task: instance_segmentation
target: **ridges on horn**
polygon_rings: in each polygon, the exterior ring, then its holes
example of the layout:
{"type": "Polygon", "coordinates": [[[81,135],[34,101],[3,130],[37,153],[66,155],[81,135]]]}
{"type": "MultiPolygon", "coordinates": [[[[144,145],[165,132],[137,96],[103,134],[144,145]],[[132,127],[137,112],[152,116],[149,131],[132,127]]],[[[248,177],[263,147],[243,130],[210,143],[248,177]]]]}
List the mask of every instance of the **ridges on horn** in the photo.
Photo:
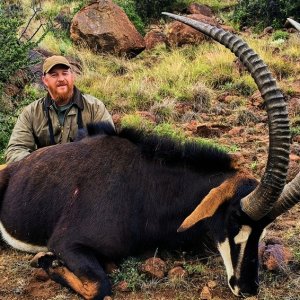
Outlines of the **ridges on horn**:
{"type": "Polygon", "coordinates": [[[291,208],[296,204],[300,202],[300,173],[298,173],[296,177],[284,187],[283,191],[280,196],[279,198],[274,205],[268,216],[271,220],[273,220],[277,217],[291,208]]]}
{"type": "Polygon", "coordinates": [[[255,81],[264,99],[266,110],[268,114],[269,136],[270,136],[269,147],[269,154],[266,168],[260,184],[253,192],[241,200],[241,206],[244,212],[253,220],[258,220],[262,218],[271,210],[273,205],[280,195],[284,186],[287,173],[289,156],[289,143],[290,137],[288,115],[286,105],[282,94],[277,87],[276,83],[264,62],[259,57],[243,40],[233,34],[222,29],[189,18],[168,13],[162,13],[182,22],[213,38],[231,50],[241,61],[251,74],[255,81]]]}

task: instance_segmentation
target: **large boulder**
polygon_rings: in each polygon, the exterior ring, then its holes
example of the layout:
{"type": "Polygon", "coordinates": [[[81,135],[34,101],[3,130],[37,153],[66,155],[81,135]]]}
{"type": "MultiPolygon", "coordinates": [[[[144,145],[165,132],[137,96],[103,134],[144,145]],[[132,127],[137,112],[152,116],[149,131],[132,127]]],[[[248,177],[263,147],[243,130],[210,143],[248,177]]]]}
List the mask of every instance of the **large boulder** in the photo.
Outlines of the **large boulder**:
{"type": "MultiPolygon", "coordinates": [[[[173,47],[178,46],[182,46],[188,44],[198,44],[208,39],[209,38],[195,29],[178,21],[172,21],[168,26],[166,30],[167,41],[169,46],[173,47]]],[[[208,24],[220,27],[220,25],[213,18],[199,14],[191,14],[186,16],[192,19],[201,21],[208,24]]]]}
{"type": "MultiPolygon", "coordinates": [[[[211,40],[207,36],[201,33],[195,29],[178,21],[174,21],[169,23],[166,29],[167,42],[165,43],[169,46],[174,47],[179,46],[179,47],[187,44],[196,45],[206,40],[211,40]]],[[[186,17],[206,23],[223,29],[232,33],[235,33],[235,29],[230,26],[225,25],[221,25],[221,20],[214,17],[210,17],[199,13],[195,14],[190,14],[186,15],[186,17]]]]}
{"type": "Polygon", "coordinates": [[[110,0],[99,0],[93,2],[78,12],[73,18],[71,26],[71,39],[77,44],[82,45],[86,45],[97,53],[107,53],[116,54],[122,56],[133,57],[135,56],[145,49],[145,42],[142,36],[138,32],[122,9],[110,0]]]}
{"type": "Polygon", "coordinates": [[[166,35],[161,31],[158,29],[152,29],[145,35],[144,40],[145,38],[146,49],[148,50],[156,47],[157,45],[166,43],[167,39],[166,35]]]}
{"type": "Polygon", "coordinates": [[[213,12],[209,6],[197,3],[193,3],[188,6],[187,11],[190,14],[201,14],[209,17],[213,17],[213,12]]]}

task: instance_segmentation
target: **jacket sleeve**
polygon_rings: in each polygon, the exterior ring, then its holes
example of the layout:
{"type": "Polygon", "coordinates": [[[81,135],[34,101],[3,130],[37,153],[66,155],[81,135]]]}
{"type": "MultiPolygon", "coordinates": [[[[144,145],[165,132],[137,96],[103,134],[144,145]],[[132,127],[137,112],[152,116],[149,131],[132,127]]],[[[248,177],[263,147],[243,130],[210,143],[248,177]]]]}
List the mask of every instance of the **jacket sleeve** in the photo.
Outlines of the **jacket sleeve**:
{"type": "Polygon", "coordinates": [[[106,108],[102,101],[98,100],[97,103],[97,109],[96,109],[93,122],[97,122],[104,121],[108,122],[115,128],[112,118],[110,114],[106,108]]]}
{"type": "Polygon", "coordinates": [[[32,121],[31,106],[25,108],[18,118],[9,141],[5,154],[6,163],[11,163],[22,159],[28,155],[36,149],[35,139],[33,134],[32,121]]]}

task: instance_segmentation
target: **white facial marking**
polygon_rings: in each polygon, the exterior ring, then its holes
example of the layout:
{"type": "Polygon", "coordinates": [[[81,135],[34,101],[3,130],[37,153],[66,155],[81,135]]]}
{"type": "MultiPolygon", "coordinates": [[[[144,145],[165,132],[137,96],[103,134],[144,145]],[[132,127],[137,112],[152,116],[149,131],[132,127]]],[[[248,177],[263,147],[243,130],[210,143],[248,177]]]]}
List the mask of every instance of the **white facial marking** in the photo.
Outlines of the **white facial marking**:
{"type": "Polygon", "coordinates": [[[239,232],[234,238],[234,243],[236,244],[240,244],[240,251],[238,255],[236,270],[233,269],[230,246],[228,238],[222,243],[218,244],[218,248],[221,255],[223,259],[227,274],[228,282],[228,284],[232,292],[237,296],[239,296],[240,290],[241,289],[237,286],[232,287],[229,283],[230,278],[234,275],[237,280],[240,278],[240,270],[243,258],[246,245],[246,243],[253,229],[249,226],[243,225],[245,226],[242,226],[239,232]]]}
{"type": "Polygon", "coordinates": [[[218,249],[223,259],[227,273],[228,277],[230,277],[234,275],[233,268],[231,258],[231,254],[229,242],[228,238],[226,238],[224,242],[218,244],[218,249]]]}
{"type": "Polygon", "coordinates": [[[0,223],[0,232],[4,241],[9,245],[14,248],[23,251],[33,253],[43,252],[47,252],[48,251],[47,247],[37,246],[26,243],[18,240],[11,236],[6,230],[1,222],[0,223]]]}
{"type": "Polygon", "coordinates": [[[230,246],[228,238],[226,238],[224,242],[218,244],[218,249],[223,259],[227,274],[228,282],[228,284],[230,288],[234,295],[239,296],[239,289],[236,285],[234,288],[234,290],[229,283],[230,278],[234,275],[234,272],[231,257],[231,253],[230,246]]]}
{"type": "Polygon", "coordinates": [[[245,249],[247,242],[248,239],[252,231],[252,229],[250,226],[244,225],[243,225],[239,232],[235,237],[234,240],[235,244],[240,244],[240,251],[238,257],[235,275],[237,279],[237,281],[240,277],[241,269],[241,265],[243,260],[245,249]]]}
{"type": "Polygon", "coordinates": [[[235,245],[236,244],[240,244],[245,243],[248,239],[252,231],[252,228],[250,226],[244,225],[243,225],[239,232],[234,238],[235,245]]]}

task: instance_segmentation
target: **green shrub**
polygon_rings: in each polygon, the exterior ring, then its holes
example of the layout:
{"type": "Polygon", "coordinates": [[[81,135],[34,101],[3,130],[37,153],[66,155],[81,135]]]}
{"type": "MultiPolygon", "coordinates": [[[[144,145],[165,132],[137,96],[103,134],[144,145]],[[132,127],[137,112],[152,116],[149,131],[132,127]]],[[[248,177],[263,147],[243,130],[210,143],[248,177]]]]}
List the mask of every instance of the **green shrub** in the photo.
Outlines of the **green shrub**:
{"type": "Polygon", "coordinates": [[[153,19],[157,19],[161,18],[161,12],[166,11],[170,11],[173,5],[174,5],[174,1],[170,0],[147,0],[143,1],[135,0],[115,0],[114,2],[121,7],[122,7],[125,12],[129,18],[135,25],[139,32],[144,33],[145,23],[149,23],[153,19]]]}
{"type": "Polygon", "coordinates": [[[115,3],[122,8],[130,20],[135,26],[138,31],[143,35],[144,35],[145,31],[145,24],[140,16],[137,11],[136,1],[132,0],[115,0],[115,3]]]}
{"type": "Polygon", "coordinates": [[[144,20],[156,19],[161,17],[161,12],[170,10],[174,2],[173,0],[146,0],[142,1],[136,0],[136,7],[139,14],[142,18],[144,20]]]}
{"type": "Polygon", "coordinates": [[[27,85],[24,90],[22,94],[17,100],[15,99],[14,105],[9,105],[6,96],[0,96],[0,164],[4,163],[4,152],[7,145],[13,129],[18,116],[25,106],[29,105],[33,101],[41,97],[45,93],[41,90],[39,90],[29,85],[27,85]],[[13,107],[18,103],[17,108],[13,107]]]}
{"type": "Polygon", "coordinates": [[[16,122],[16,118],[14,115],[10,114],[4,113],[0,111],[0,164],[4,163],[4,152],[7,145],[12,131],[15,123],[16,122]]]}
{"type": "Polygon", "coordinates": [[[279,28],[283,26],[287,17],[299,17],[300,5],[300,1],[290,0],[240,0],[233,13],[232,18],[234,22],[239,23],[240,27],[247,26],[254,26],[258,28],[258,29],[262,29],[267,26],[272,26],[275,28],[279,28]]]}
{"type": "Polygon", "coordinates": [[[23,24],[22,13],[20,10],[12,10],[11,5],[0,4],[0,69],[0,83],[2,84],[8,81],[10,77],[18,70],[26,67],[30,64],[28,53],[36,44],[31,41],[24,41],[20,39],[17,33],[20,26],[23,24]]]}
{"type": "Polygon", "coordinates": [[[113,283],[116,284],[119,282],[125,281],[128,285],[128,287],[131,291],[135,291],[141,289],[141,288],[144,283],[146,279],[146,275],[138,271],[142,263],[142,262],[135,258],[131,257],[126,260],[120,265],[120,269],[113,272],[111,276],[112,278],[113,283]]]}
{"type": "Polygon", "coordinates": [[[203,264],[197,263],[198,264],[192,263],[194,264],[188,263],[184,263],[184,268],[188,273],[190,275],[204,274],[206,272],[206,268],[203,264]]]}
{"type": "MultiPolygon", "coordinates": [[[[24,23],[25,15],[21,5],[17,0],[14,5],[7,1],[0,2],[0,86],[0,163],[4,163],[4,151],[17,118],[18,110],[15,110],[15,105],[19,102],[14,99],[11,101],[3,92],[5,84],[13,81],[16,71],[27,68],[30,64],[29,51],[35,47],[44,36],[44,34],[37,40],[34,41],[34,37],[37,31],[29,37],[25,38],[24,32],[19,35],[18,33],[20,28],[24,23]]],[[[20,108],[27,103],[23,102],[19,106],[20,108]]]]}
{"type": "Polygon", "coordinates": [[[279,40],[283,39],[281,40],[285,40],[288,39],[289,35],[289,33],[285,31],[280,30],[277,30],[273,33],[272,37],[273,41],[279,40]]]}
{"type": "Polygon", "coordinates": [[[30,60],[29,52],[41,42],[49,30],[51,24],[50,20],[40,19],[42,12],[39,2],[32,2],[32,15],[28,16],[26,12],[26,8],[22,6],[22,2],[17,0],[15,1],[2,1],[0,4],[0,78],[0,97],[2,93],[4,85],[12,79],[17,70],[25,70],[30,64],[34,64],[37,62],[30,60]],[[33,23],[38,27],[32,32],[28,30],[32,25],[33,23]],[[30,19],[25,22],[26,18],[30,19]],[[22,25],[24,26],[20,31],[22,25]]]}

